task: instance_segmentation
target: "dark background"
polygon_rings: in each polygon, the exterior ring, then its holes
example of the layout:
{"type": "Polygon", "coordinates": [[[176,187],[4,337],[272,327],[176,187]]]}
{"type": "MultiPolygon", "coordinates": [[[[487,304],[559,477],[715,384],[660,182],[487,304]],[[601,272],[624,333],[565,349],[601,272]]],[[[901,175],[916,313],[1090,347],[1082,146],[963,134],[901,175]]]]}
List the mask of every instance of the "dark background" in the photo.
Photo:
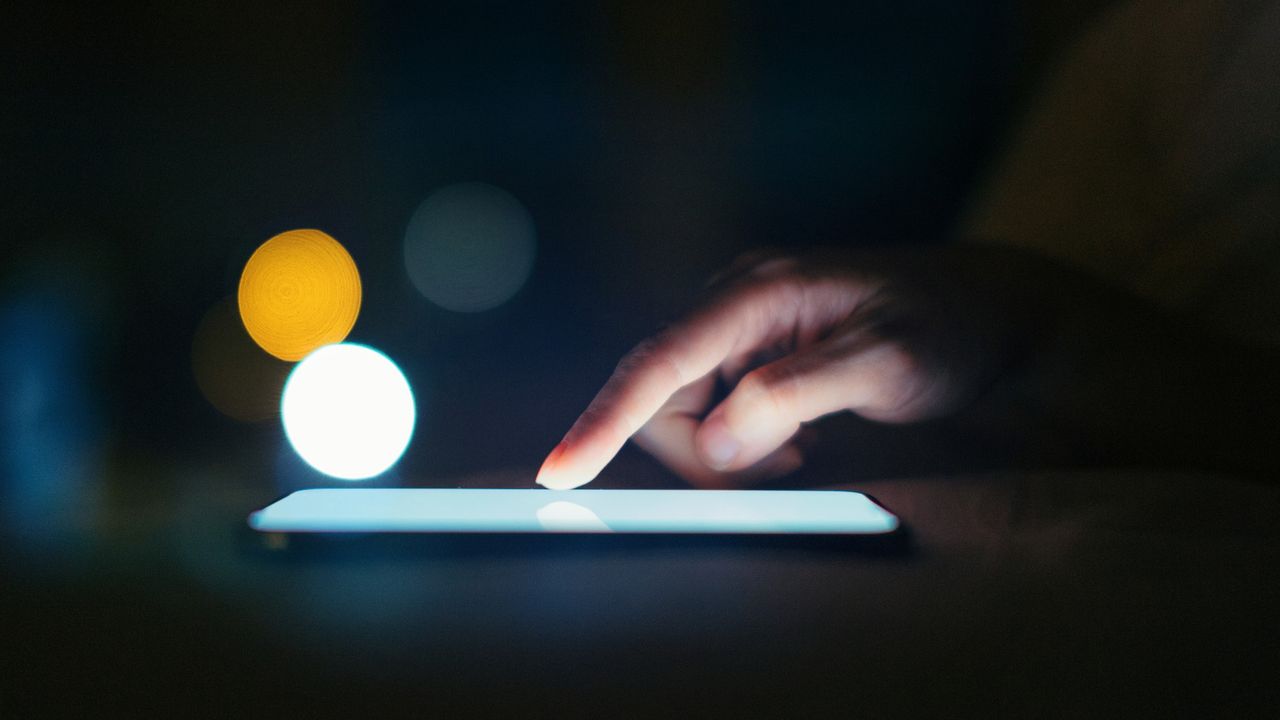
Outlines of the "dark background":
{"type": "Polygon", "coordinates": [[[192,378],[192,338],[204,313],[234,290],[248,254],[269,236],[298,226],[326,229],[349,249],[363,274],[365,302],[351,339],[383,349],[404,368],[419,398],[419,427],[398,472],[416,481],[497,467],[535,466],[596,390],[622,352],[689,306],[710,274],[749,247],[936,242],[947,236],[966,198],[1047,58],[1099,1],[1038,8],[1000,1],[826,4],[630,3],[539,4],[183,3],[176,5],[9,5],[4,12],[0,118],[0,266],[9,352],[4,369],[10,418],[34,417],[15,388],[42,384],[41,406],[74,451],[93,439],[94,457],[118,483],[136,482],[117,470],[240,452],[267,476],[282,441],[277,421],[245,424],[224,417],[202,398],[192,378]],[[465,180],[492,183],[524,202],[535,222],[539,252],[528,284],[506,305],[477,315],[437,309],[415,292],[401,265],[401,241],[410,213],[433,189],[465,180]]]}
{"type": "MultiPolygon", "coordinates": [[[[1242,479],[1129,469],[916,475],[910,466],[876,465],[862,451],[894,434],[861,427],[846,459],[800,478],[807,484],[852,484],[880,498],[913,528],[901,554],[730,543],[447,540],[398,557],[373,553],[320,559],[265,553],[244,536],[244,514],[292,488],[333,484],[296,460],[275,417],[248,423],[223,415],[201,395],[192,365],[200,321],[232,293],[250,252],[288,228],[320,227],[348,247],[363,277],[364,306],[350,339],[380,347],[403,367],[417,395],[419,426],[403,460],[376,484],[530,486],[534,471],[627,349],[694,302],[707,278],[741,252],[758,247],[945,243],[1027,99],[1059,50],[1108,2],[921,2],[795,3],[333,3],[5,4],[0,19],[0,715],[429,716],[929,716],[1165,716],[1237,707],[1239,718],[1274,715],[1280,643],[1276,492],[1242,479]],[[494,184],[520,200],[536,223],[538,252],[528,284],[502,307],[472,315],[438,309],[416,292],[402,265],[402,240],[412,211],[436,188],[470,180],[494,184]]],[[[598,485],[675,485],[676,479],[628,448],[598,485]]],[[[925,456],[936,447],[926,434],[902,446],[925,456]]]]}

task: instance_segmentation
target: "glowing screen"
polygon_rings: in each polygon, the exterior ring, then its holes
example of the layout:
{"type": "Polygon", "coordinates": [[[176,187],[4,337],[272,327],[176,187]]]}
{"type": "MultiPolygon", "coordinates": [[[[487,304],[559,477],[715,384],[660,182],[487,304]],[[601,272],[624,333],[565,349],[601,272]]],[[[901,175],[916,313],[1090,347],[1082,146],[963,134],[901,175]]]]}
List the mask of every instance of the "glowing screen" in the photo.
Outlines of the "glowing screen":
{"type": "Polygon", "coordinates": [[[650,490],[439,489],[373,488],[300,490],[250,516],[249,523],[256,530],[278,532],[458,532],[705,533],[822,534],[881,534],[897,529],[898,519],[861,493],[842,491],[650,490]]]}

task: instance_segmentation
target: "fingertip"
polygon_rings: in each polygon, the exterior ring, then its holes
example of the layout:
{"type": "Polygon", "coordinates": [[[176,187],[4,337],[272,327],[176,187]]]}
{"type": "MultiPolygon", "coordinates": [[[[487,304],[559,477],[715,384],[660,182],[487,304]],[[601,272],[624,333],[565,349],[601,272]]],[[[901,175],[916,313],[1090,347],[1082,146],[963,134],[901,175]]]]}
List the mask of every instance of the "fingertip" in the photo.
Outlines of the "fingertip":
{"type": "Polygon", "coordinates": [[[539,476],[535,480],[536,484],[540,485],[546,489],[559,491],[570,490],[580,486],[581,483],[576,483],[560,474],[540,472],[539,476]]]}
{"type": "Polygon", "coordinates": [[[568,490],[573,489],[584,483],[576,482],[570,477],[565,474],[543,469],[539,471],[538,475],[535,480],[535,483],[547,489],[554,490],[568,490]]]}
{"type": "Polygon", "coordinates": [[[594,478],[580,472],[576,472],[563,461],[568,447],[567,442],[562,441],[549,454],[540,468],[535,479],[535,483],[549,489],[556,490],[569,490],[585,484],[594,478]]]}
{"type": "Polygon", "coordinates": [[[535,479],[535,483],[547,487],[552,487],[558,484],[556,481],[556,467],[560,458],[566,447],[566,443],[562,440],[548,455],[544,460],[538,471],[535,479]]]}
{"type": "Polygon", "coordinates": [[[702,425],[696,433],[695,444],[700,458],[707,466],[716,470],[724,470],[730,467],[739,456],[742,446],[741,442],[732,432],[721,414],[713,414],[702,425]]]}
{"type": "Polygon", "coordinates": [[[786,442],[795,433],[762,421],[745,427],[731,425],[727,413],[722,409],[716,409],[702,424],[695,435],[695,447],[699,458],[707,467],[719,472],[734,472],[747,469],[767,458],[775,462],[786,458],[789,472],[803,464],[803,455],[799,450],[786,442]],[[779,457],[770,458],[776,451],[781,453],[779,457]]]}
{"type": "Polygon", "coordinates": [[[702,468],[697,471],[685,471],[680,474],[691,484],[701,489],[735,489],[777,479],[791,474],[801,469],[805,463],[804,453],[790,442],[755,464],[737,470],[725,471],[718,471],[708,468],[702,468]]]}

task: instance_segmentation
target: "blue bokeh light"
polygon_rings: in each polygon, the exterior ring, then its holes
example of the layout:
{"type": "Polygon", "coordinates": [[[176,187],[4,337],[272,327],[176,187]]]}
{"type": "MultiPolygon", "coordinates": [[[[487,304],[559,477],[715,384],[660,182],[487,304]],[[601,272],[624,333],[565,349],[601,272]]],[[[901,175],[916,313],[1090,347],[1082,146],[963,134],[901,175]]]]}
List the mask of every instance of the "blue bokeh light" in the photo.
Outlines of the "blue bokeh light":
{"type": "Polygon", "coordinates": [[[70,559],[90,537],[100,505],[101,470],[104,442],[97,400],[91,388],[90,338],[91,326],[73,294],[55,284],[34,283],[0,296],[0,428],[0,518],[6,534],[19,540],[19,552],[45,560],[70,559]]]}
{"type": "Polygon", "coordinates": [[[490,185],[472,182],[448,186],[435,191],[418,207],[407,226],[404,242],[404,259],[406,271],[417,290],[436,305],[457,312],[479,312],[494,308],[506,302],[523,287],[532,269],[536,251],[535,232],[532,217],[517,199],[505,191],[490,185]]]}

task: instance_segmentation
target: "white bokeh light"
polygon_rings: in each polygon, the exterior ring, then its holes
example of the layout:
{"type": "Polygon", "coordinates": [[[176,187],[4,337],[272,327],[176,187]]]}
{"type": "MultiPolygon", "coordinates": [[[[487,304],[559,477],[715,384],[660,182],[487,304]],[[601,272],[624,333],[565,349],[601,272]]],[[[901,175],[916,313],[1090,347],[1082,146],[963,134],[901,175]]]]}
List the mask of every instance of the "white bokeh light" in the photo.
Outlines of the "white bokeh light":
{"type": "Polygon", "coordinates": [[[413,433],[416,413],[412,391],[403,373],[386,355],[364,345],[343,343],[325,346],[311,353],[294,368],[284,388],[281,409],[285,433],[294,450],[314,469],[336,478],[354,480],[376,476],[389,468],[401,457],[413,433]]]}
{"type": "Polygon", "coordinates": [[[519,291],[530,275],[536,254],[535,230],[531,215],[517,199],[502,189],[484,183],[468,182],[444,187],[434,192],[416,209],[405,231],[404,256],[406,271],[417,290],[436,305],[457,312],[481,312],[503,304],[519,291]]]}

